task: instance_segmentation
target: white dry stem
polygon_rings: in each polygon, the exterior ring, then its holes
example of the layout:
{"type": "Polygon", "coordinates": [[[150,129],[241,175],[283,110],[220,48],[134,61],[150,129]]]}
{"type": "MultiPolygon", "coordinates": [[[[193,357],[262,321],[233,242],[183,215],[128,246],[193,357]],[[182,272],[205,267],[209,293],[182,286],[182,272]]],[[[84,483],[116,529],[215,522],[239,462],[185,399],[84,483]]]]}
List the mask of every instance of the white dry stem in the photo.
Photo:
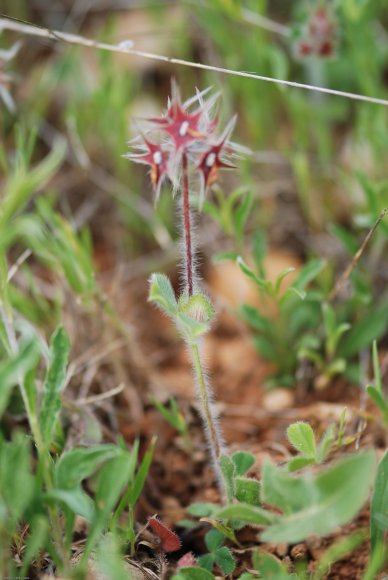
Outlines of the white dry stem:
{"type": "Polygon", "coordinates": [[[286,86],[324,93],[356,100],[388,106],[388,100],[383,98],[373,97],[362,94],[353,93],[325,87],[318,87],[302,83],[260,75],[255,73],[229,69],[167,56],[151,53],[130,48],[123,48],[123,44],[112,44],[99,42],[79,35],[59,31],[55,31],[45,28],[35,26],[6,18],[0,18],[0,29],[7,29],[17,31],[24,34],[62,41],[72,44],[84,46],[96,49],[101,49],[148,59],[205,70],[246,78],[268,82],[286,86]]]}

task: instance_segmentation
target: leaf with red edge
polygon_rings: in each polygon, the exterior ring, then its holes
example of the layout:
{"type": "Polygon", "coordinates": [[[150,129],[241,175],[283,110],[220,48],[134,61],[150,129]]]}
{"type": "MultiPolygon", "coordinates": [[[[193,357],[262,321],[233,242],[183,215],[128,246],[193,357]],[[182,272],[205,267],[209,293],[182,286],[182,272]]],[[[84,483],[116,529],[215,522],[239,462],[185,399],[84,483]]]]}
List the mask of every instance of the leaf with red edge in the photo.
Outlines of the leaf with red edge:
{"type": "Polygon", "coordinates": [[[181,546],[180,538],[169,528],[159,520],[156,516],[149,517],[148,523],[151,528],[155,534],[159,537],[161,549],[165,552],[173,552],[179,550],[181,546]]]}

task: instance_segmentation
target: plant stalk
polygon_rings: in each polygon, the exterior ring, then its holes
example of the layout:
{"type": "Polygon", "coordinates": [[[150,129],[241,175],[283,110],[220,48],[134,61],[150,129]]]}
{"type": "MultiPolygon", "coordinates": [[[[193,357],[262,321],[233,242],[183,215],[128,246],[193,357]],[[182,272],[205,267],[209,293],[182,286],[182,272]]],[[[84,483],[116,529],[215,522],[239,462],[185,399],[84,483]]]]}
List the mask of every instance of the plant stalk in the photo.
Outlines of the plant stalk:
{"type": "Polygon", "coordinates": [[[197,386],[200,398],[202,419],[205,424],[206,437],[213,461],[222,498],[224,501],[226,497],[226,492],[220,468],[220,458],[222,451],[222,443],[219,431],[218,423],[218,419],[211,407],[211,394],[209,385],[207,382],[199,350],[198,344],[190,342],[189,346],[192,354],[193,366],[197,382],[197,386]]]}
{"type": "Polygon", "coordinates": [[[186,274],[187,276],[187,287],[189,296],[193,296],[193,268],[192,251],[191,228],[190,212],[189,193],[187,161],[187,156],[185,152],[182,155],[182,163],[183,201],[183,217],[184,221],[185,243],[186,274]]]}

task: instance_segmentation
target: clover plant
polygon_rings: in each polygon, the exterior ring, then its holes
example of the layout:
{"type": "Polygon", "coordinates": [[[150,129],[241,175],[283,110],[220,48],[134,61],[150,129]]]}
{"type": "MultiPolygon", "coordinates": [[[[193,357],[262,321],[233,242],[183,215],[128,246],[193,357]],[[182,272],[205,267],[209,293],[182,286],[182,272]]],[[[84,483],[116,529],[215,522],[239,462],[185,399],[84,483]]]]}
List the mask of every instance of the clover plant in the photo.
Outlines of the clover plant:
{"type": "Polygon", "coordinates": [[[136,150],[126,155],[129,160],[150,166],[150,177],[157,202],[163,183],[170,180],[173,194],[179,193],[181,212],[183,273],[181,290],[177,298],[169,278],[165,274],[153,273],[150,279],[149,300],[158,306],[176,325],[190,352],[195,376],[201,411],[210,452],[223,495],[224,487],[222,482],[220,461],[224,445],[216,411],[212,401],[213,395],[201,355],[201,344],[203,336],[208,332],[215,313],[211,301],[200,287],[196,264],[196,250],[190,192],[195,191],[202,206],[207,190],[218,180],[219,170],[233,168],[230,158],[236,148],[229,140],[237,118],[232,118],[222,133],[218,133],[218,119],[214,114],[214,107],[218,94],[210,96],[208,88],[182,103],[177,83],[172,82],[172,93],[165,116],[147,119],[141,132],[131,143],[136,150]]]}

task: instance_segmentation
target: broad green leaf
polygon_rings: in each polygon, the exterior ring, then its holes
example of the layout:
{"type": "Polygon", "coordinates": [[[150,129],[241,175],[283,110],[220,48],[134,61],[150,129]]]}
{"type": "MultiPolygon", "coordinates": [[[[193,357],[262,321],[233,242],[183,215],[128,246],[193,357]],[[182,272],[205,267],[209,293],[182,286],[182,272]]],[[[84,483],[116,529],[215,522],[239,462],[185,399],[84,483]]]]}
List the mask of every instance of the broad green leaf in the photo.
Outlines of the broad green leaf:
{"type": "Polygon", "coordinates": [[[55,476],[56,486],[61,489],[72,489],[78,487],[81,482],[95,472],[98,466],[105,461],[120,454],[121,452],[120,447],[113,445],[101,445],[88,448],[76,448],[62,454],[55,466],[55,476]]]}
{"type": "Polygon", "coordinates": [[[271,461],[266,460],[263,465],[262,471],[261,488],[261,500],[265,503],[279,508],[285,513],[291,513],[299,510],[303,508],[308,500],[311,490],[304,479],[290,474],[275,465],[271,461]]]}
{"type": "Polygon", "coordinates": [[[252,558],[252,562],[254,567],[257,572],[259,572],[261,577],[270,579],[271,578],[278,578],[278,576],[283,577],[286,572],[286,567],[282,564],[278,558],[262,549],[257,549],[253,551],[252,558]]]}
{"type": "Polygon", "coordinates": [[[206,522],[212,525],[218,532],[222,534],[223,537],[228,539],[237,544],[239,543],[236,537],[234,529],[230,526],[216,519],[209,517],[204,517],[199,520],[202,522],[206,522]]]}
{"type": "Polygon", "coordinates": [[[258,505],[260,502],[260,483],[256,480],[250,478],[240,477],[235,477],[235,498],[241,502],[246,503],[252,505],[258,505]]]}
{"type": "Polygon", "coordinates": [[[155,273],[151,275],[150,282],[149,295],[148,300],[154,303],[161,308],[162,311],[169,316],[174,317],[178,307],[176,297],[169,278],[165,274],[155,273]]]}
{"type": "Polygon", "coordinates": [[[294,472],[316,463],[316,458],[312,457],[297,456],[288,461],[287,465],[288,469],[290,472],[294,472]]]}
{"type": "Polygon", "coordinates": [[[378,523],[377,516],[384,516],[388,517],[388,451],[387,451],[380,462],[378,467],[376,479],[375,480],[373,494],[371,500],[371,513],[370,518],[371,540],[371,547],[372,553],[375,551],[378,545],[383,544],[384,540],[384,531],[378,523]]]}
{"type": "Polygon", "coordinates": [[[234,479],[236,471],[235,465],[231,458],[228,455],[222,454],[219,461],[220,465],[221,472],[225,487],[227,497],[229,502],[233,500],[235,488],[234,490],[234,479]]]}
{"type": "Polygon", "coordinates": [[[214,555],[213,553],[209,553],[200,556],[196,559],[201,567],[210,572],[213,568],[214,564],[214,555]]]}
{"type": "Polygon", "coordinates": [[[216,504],[208,502],[197,502],[190,505],[186,510],[190,515],[198,517],[205,517],[213,515],[220,507],[216,504]]]}
{"type": "Polygon", "coordinates": [[[36,481],[32,474],[31,463],[32,458],[29,440],[19,432],[11,442],[4,442],[0,437],[0,513],[6,514],[4,525],[8,533],[16,533],[16,528],[25,511],[28,507],[34,495],[35,491],[36,481]]]}
{"type": "Polygon", "coordinates": [[[287,436],[289,441],[296,449],[298,451],[304,455],[309,456],[316,457],[316,452],[315,437],[314,432],[310,425],[305,422],[299,421],[290,425],[287,430],[287,436]]]}
{"type": "Polygon", "coordinates": [[[275,524],[269,527],[262,533],[263,541],[295,543],[303,540],[312,535],[324,536],[334,531],[337,527],[346,523],[352,519],[361,508],[368,495],[375,471],[375,452],[368,451],[347,457],[315,476],[309,473],[302,477],[307,491],[305,498],[304,506],[290,514],[280,518],[275,524]]]}
{"type": "Polygon", "coordinates": [[[236,563],[234,558],[229,548],[222,546],[216,550],[214,554],[214,558],[215,562],[223,572],[225,576],[226,575],[230,574],[234,571],[236,567],[236,563]]]}
{"type": "Polygon", "coordinates": [[[378,339],[386,332],[388,321],[388,309],[385,303],[376,307],[368,312],[360,321],[356,322],[343,338],[338,349],[338,354],[346,359],[358,353],[364,348],[370,345],[373,340],[378,339]]]}
{"type": "Polygon", "coordinates": [[[258,507],[242,503],[237,504],[233,504],[220,509],[215,515],[219,519],[223,520],[228,519],[239,520],[247,524],[262,525],[267,525],[277,521],[278,516],[273,513],[258,507]]]}
{"type": "Polygon", "coordinates": [[[104,464],[99,472],[96,493],[96,508],[94,516],[90,526],[89,533],[82,560],[86,561],[99,538],[102,531],[107,524],[115,507],[119,500],[120,496],[128,482],[132,469],[132,458],[130,453],[123,449],[120,455],[111,459],[104,464]]]}
{"type": "Polygon", "coordinates": [[[68,508],[75,514],[79,515],[85,518],[86,520],[91,521],[95,512],[93,500],[85,492],[80,489],[65,490],[61,489],[55,489],[45,493],[45,499],[51,502],[51,501],[63,503],[68,508]]]}
{"type": "Polygon", "coordinates": [[[254,464],[255,463],[255,459],[254,455],[248,452],[238,451],[233,453],[231,457],[232,460],[235,465],[236,469],[236,475],[241,476],[245,475],[254,464]]]}
{"type": "Polygon", "coordinates": [[[59,327],[54,334],[51,342],[49,366],[46,375],[43,388],[43,395],[41,407],[40,418],[41,433],[47,447],[51,445],[55,425],[61,408],[61,401],[60,394],[65,382],[70,345],[68,337],[63,327],[59,327]]]}
{"type": "Polygon", "coordinates": [[[366,389],[370,397],[376,405],[377,406],[384,412],[388,412],[388,403],[384,398],[382,394],[376,387],[372,385],[368,385],[366,389]]]}
{"type": "Polygon", "coordinates": [[[210,572],[204,569],[197,567],[189,567],[183,568],[179,571],[179,580],[213,580],[215,579],[214,575],[210,572]]]}
{"type": "Polygon", "coordinates": [[[210,531],[206,533],[205,538],[205,543],[207,548],[210,552],[214,551],[222,545],[225,540],[225,535],[221,532],[216,529],[211,529],[210,531]]]}
{"type": "Polygon", "coordinates": [[[19,382],[23,382],[24,377],[30,370],[36,366],[39,356],[39,352],[38,345],[36,340],[32,340],[21,347],[20,351],[17,355],[6,360],[0,363],[0,416],[2,415],[8,403],[12,388],[19,382]]]}

